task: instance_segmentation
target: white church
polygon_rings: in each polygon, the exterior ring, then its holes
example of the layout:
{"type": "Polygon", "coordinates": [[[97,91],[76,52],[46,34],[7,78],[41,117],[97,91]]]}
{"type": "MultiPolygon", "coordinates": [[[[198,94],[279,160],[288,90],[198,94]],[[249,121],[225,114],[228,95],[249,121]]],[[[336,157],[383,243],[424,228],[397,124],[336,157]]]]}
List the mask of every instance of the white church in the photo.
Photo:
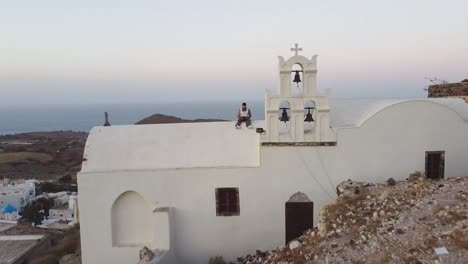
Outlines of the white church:
{"type": "Polygon", "coordinates": [[[279,88],[277,93],[265,92],[265,121],[254,121],[255,129],[234,129],[234,122],[107,126],[93,128],[86,143],[83,165],[78,177],[82,256],[84,264],[105,263],[139,263],[141,249],[145,246],[157,253],[152,263],[207,263],[210,257],[223,256],[225,260],[232,260],[255,251],[273,249],[298,236],[306,229],[317,225],[321,208],[336,198],[336,185],[348,179],[359,181],[382,182],[390,178],[402,180],[415,171],[424,171],[429,178],[444,178],[468,175],[468,104],[462,100],[450,98],[409,100],[368,100],[340,101],[330,100],[329,93],[317,93],[317,55],[310,58],[297,54],[302,50],[295,45],[293,56],[288,59],[278,57],[279,88]]]}

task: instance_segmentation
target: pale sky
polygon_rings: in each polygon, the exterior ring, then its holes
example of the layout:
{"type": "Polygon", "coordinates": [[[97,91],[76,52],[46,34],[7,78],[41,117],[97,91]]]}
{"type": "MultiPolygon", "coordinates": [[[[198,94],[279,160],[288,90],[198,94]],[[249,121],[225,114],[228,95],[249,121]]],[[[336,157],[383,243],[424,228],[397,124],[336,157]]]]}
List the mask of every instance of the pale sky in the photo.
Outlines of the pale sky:
{"type": "Polygon", "coordinates": [[[0,104],[97,103],[125,102],[263,100],[265,89],[277,90],[277,55],[288,57],[293,54],[289,49],[298,41],[306,58],[318,53],[318,80],[319,90],[331,89],[333,98],[403,98],[426,97],[427,77],[437,77],[454,83],[468,77],[468,0],[360,1],[272,1],[206,1],[202,0],[186,1],[141,1],[93,0],[65,1],[34,0],[26,1],[0,0],[0,104]]]}

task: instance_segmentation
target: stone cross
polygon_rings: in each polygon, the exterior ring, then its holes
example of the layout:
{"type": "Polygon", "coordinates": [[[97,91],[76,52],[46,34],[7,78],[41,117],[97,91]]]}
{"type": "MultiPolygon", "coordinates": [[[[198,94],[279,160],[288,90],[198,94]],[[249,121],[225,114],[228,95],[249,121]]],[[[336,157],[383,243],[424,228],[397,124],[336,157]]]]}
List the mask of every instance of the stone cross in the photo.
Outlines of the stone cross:
{"type": "Polygon", "coordinates": [[[298,54],[298,51],[302,51],[302,48],[297,47],[299,46],[298,43],[295,43],[295,47],[290,49],[290,50],[295,52],[295,56],[299,55],[298,54]]]}

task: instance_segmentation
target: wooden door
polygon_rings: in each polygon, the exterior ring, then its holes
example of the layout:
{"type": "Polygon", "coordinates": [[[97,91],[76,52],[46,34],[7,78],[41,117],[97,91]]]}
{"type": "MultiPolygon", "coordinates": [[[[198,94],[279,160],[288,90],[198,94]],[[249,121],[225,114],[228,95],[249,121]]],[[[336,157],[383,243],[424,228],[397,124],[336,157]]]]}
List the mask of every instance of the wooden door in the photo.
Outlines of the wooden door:
{"type": "Polygon", "coordinates": [[[425,167],[426,173],[426,177],[432,179],[443,179],[444,177],[445,165],[445,156],[443,151],[430,151],[426,152],[426,163],[425,167]]]}
{"type": "Polygon", "coordinates": [[[286,244],[291,241],[302,235],[305,230],[313,228],[313,214],[314,210],[313,202],[309,201],[310,202],[285,202],[285,210],[286,240],[286,244]]]}

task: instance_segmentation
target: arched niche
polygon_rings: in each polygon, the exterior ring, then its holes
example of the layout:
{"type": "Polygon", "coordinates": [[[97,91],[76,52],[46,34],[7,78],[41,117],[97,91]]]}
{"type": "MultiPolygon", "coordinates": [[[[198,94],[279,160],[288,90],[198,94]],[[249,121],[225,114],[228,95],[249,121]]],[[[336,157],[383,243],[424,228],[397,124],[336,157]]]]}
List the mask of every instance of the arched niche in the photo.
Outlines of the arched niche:
{"type": "Polygon", "coordinates": [[[303,75],[304,70],[303,66],[299,63],[297,63],[293,65],[291,69],[291,81],[290,85],[291,89],[291,95],[298,95],[302,96],[303,92],[303,87],[304,73],[303,75]],[[301,82],[298,83],[294,82],[297,74],[298,76],[301,81],[301,82]]]}
{"type": "Polygon", "coordinates": [[[283,134],[289,133],[289,132],[291,128],[291,106],[290,102],[286,101],[283,101],[279,103],[278,114],[278,131],[280,135],[283,134]],[[286,118],[287,120],[284,119],[286,118]]]}
{"type": "Polygon", "coordinates": [[[309,100],[304,103],[304,133],[312,133],[314,132],[314,128],[317,120],[316,109],[316,104],[314,101],[310,100],[309,100]],[[309,114],[309,112],[312,118],[312,122],[310,119],[309,114]]]}
{"type": "Polygon", "coordinates": [[[133,247],[145,245],[153,242],[154,222],[151,208],[142,196],[138,193],[134,191],[128,191],[121,194],[114,202],[111,209],[112,240],[113,246],[122,247],[133,247]]]}

